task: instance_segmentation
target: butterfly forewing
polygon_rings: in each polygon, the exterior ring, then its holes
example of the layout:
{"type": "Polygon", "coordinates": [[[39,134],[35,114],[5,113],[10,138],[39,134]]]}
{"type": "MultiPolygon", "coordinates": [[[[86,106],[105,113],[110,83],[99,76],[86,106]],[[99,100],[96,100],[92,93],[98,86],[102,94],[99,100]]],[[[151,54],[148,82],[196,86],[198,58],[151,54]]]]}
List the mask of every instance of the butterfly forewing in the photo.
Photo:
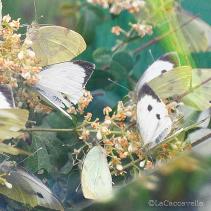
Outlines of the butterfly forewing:
{"type": "Polygon", "coordinates": [[[156,93],[161,99],[165,99],[169,97],[172,97],[177,96],[183,93],[188,91],[191,87],[192,79],[192,68],[187,66],[182,66],[175,68],[168,72],[166,72],[155,78],[148,83],[149,85],[156,93]]]}
{"type": "Polygon", "coordinates": [[[144,84],[149,82],[155,78],[156,78],[164,73],[169,71],[173,69],[175,67],[179,66],[180,63],[179,58],[176,52],[171,52],[162,56],[151,65],[150,65],[141,77],[138,82],[136,88],[137,91],[141,89],[141,88],[144,84]]]}
{"type": "Polygon", "coordinates": [[[36,89],[45,100],[61,111],[67,116],[71,118],[69,114],[64,109],[69,107],[73,104],[77,104],[79,100],[83,95],[85,86],[87,82],[91,76],[95,67],[95,65],[91,63],[84,61],[80,61],[69,62],[65,62],[47,66],[42,70],[40,74],[40,78],[39,82],[35,86],[36,89]]]}

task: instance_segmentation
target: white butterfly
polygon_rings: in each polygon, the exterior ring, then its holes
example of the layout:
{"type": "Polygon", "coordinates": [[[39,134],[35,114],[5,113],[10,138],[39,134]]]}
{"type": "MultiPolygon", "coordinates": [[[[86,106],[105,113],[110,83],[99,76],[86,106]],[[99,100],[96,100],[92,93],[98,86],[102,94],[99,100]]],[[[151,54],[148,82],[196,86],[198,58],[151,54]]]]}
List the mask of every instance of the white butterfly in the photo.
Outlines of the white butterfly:
{"type": "Polygon", "coordinates": [[[95,68],[94,64],[84,61],[75,61],[71,62],[66,62],[55,64],[47,66],[39,73],[40,79],[38,83],[36,84],[35,88],[44,99],[58,109],[65,115],[70,118],[72,117],[64,110],[69,107],[73,104],[76,104],[83,95],[85,86],[87,82],[91,76],[95,68]]]}
{"type": "Polygon", "coordinates": [[[1,185],[0,189],[1,187],[0,193],[5,195],[10,198],[16,201],[23,202],[21,203],[27,204],[33,207],[40,206],[41,206],[55,210],[58,210],[63,211],[64,209],[61,203],[60,202],[48,187],[42,183],[42,181],[22,168],[15,165],[14,162],[6,161],[4,161],[4,162],[0,164],[0,173],[5,175],[5,180],[6,178],[7,183],[11,184],[11,189],[5,186],[6,185],[1,185]]]}
{"type": "Polygon", "coordinates": [[[145,145],[146,144],[150,144],[154,145],[163,141],[171,131],[172,127],[172,121],[168,113],[167,107],[151,88],[147,83],[153,79],[163,74],[168,71],[172,70],[174,67],[179,65],[179,60],[177,54],[173,52],[174,53],[168,53],[161,57],[150,66],[145,72],[138,82],[136,89],[137,97],[137,122],[140,133],[145,145]]]}
{"type": "Polygon", "coordinates": [[[0,109],[14,108],[15,106],[13,95],[12,89],[8,86],[1,85],[0,88],[0,109]]]}

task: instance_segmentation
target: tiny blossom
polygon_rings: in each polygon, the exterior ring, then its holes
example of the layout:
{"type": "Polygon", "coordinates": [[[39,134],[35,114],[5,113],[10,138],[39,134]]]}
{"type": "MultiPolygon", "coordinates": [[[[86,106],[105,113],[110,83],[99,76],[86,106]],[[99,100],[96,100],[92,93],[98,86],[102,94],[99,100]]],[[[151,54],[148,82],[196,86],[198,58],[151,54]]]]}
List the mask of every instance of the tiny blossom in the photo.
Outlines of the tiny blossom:
{"type": "Polygon", "coordinates": [[[5,16],[2,18],[3,23],[4,22],[5,22],[9,23],[11,20],[11,18],[9,14],[5,16]]]}
{"type": "Polygon", "coordinates": [[[123,171],[123,166],[121,164],[117,164],[116,167],[117,170],[119,171],[123,171]]]}
{"type": "Polygon", "coordinates": [[[92,113],[88,112],[84,117],[86,121],[91,121],[92,115],[92,113]]]}
{"type": "Polygon", "coordinates": [[[81,136],[78,138],[84,140],[84,141],[88,140],[90,135],[90,131],[85,129],[83,129],[81,136]]]}
{"type": "Polygon", "coordinates": [[[98,130],[96,136],[98,140],[101,140],[102,138],[102,134],[100,130],[98,130]]]}
{"type": "Polygon", "coordinates": [[[137,32],[139,36],[144,37],[146,35],[151,35],[152,33],[152,26],[144,24],[140,24],[136,23],[138,24],[132,24],[132,28],[137,32]]]}
{"type": "Polygon", "coordinates": [[[112,113],[112,109],[108,106],[103,109],[103,114],[107,116],[108,116],[111,111],[112,113]]]}
{"type": "Polygon", "coordinates": [[[112,27],[111,32],[116,35],[119,36],[122,31],[121,27],[117,26],[113,26],[115,27],[112,27]]]}

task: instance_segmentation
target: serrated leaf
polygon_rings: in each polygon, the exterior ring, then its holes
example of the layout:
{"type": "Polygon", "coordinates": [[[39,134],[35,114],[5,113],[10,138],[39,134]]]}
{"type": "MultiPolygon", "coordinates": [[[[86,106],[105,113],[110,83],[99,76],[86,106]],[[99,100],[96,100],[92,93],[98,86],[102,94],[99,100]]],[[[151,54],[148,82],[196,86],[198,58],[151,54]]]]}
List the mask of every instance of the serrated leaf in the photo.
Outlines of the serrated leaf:
{"type": "Polygon", "coordinates": [[[100,200],[110,197],[112,193],[112,179],[111,175],[107,161],[107,159],[103,148],[99,146],[94,146],[88,153],[84,161],[81,176],[81,180],[82,190],[85,198],[91,199],[100,200]]]}

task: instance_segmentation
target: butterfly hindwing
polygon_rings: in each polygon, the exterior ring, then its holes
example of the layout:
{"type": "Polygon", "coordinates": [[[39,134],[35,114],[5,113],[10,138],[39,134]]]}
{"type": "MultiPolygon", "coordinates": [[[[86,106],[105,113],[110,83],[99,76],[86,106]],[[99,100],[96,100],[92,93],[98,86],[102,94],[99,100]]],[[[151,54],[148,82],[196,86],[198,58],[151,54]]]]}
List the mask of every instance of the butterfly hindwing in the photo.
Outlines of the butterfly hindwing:
{"type": "Polygon", "coordinates": [[[172,121],[168,114],[168,110],[167,110],[166,106],[155,93],[147,84],[144,84],[138,94],[137,111],[137,121],[139,130],[144,143],[144,144],[148,144],[152,143],[153,145],[162,142],[166,136],[170,133],[172,125],[172,121]]]}

